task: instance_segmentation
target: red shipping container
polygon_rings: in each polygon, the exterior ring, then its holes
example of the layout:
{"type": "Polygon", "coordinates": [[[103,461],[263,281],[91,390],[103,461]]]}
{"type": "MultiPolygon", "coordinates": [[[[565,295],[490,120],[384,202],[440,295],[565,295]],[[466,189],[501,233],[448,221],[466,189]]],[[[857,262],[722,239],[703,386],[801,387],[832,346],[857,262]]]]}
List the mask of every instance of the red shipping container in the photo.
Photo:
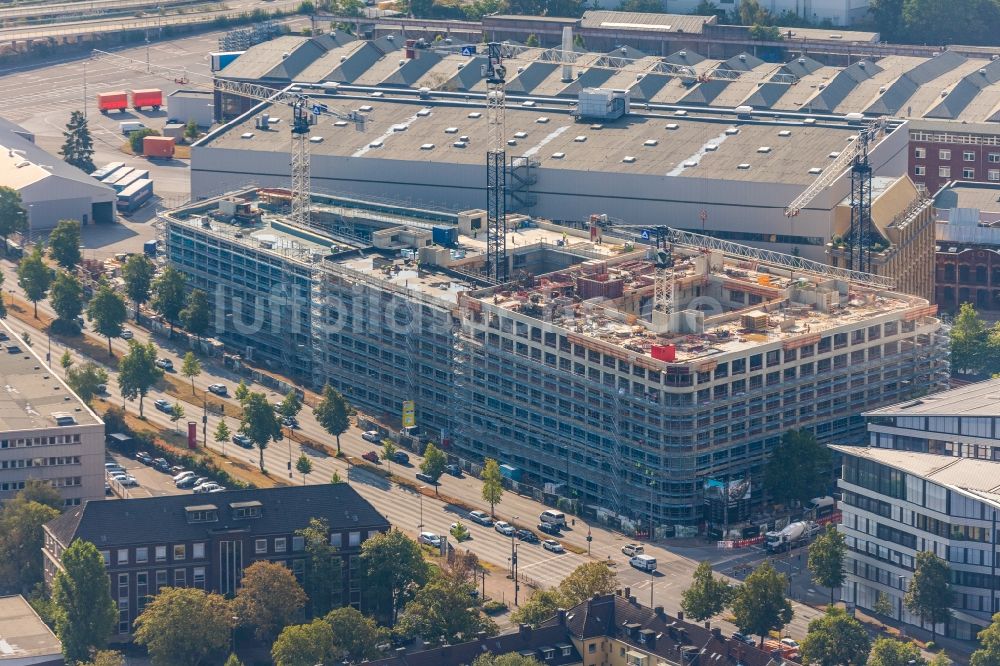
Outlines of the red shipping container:
{"type": "Polygon", "coordinates": [[[667,362],[672,362],[676,360],[676,346],[672,344],[667,345],[653,345],[651,349],[651,356],[655,359],[667,362]]]}
{"type": "Polygon", "coordinates": [[[193,450],[197,448],[197,439],[198,441],[197,433],[197,422],[193,421],[188,421],[188,443],[189,449],[193,450]]]}
{"type": "Polygon", "coordinates": [[[127,109],[128,103],[127,93],[124,91],[114,91],[116,92],[99,93],[97,96],[98,107],[101,113],[106,113],[111,110],[119,110],[123,111],[127,109]]]}
{"type": "Polygon", "coordinates": [[[159,110],[163,102],[163,95],[162,90],[156,89],[145,89],[141,90],[134,90],[131,92],[132,98],[132,108],[139,110],[145,107],[150,107],[154,110],[159,110]]]}
{"type": "Polygon", "coordinates": [[[174,139],[170,137],[154,136],[147,136],[143,138],[143,155],[147,157],[168,158],[173,157],[175,145],[174,139]]]}

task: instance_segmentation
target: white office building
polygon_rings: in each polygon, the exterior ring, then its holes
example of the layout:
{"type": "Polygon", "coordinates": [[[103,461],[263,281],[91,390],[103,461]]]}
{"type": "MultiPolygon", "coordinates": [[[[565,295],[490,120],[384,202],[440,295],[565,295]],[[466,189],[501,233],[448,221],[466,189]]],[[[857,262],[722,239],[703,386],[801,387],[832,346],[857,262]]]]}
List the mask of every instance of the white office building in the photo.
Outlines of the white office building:
{"type": "Polygon", "coordinates": [[[59,491],[68,507],[88,501],[104,498],[104,426],[101,420],[28,345],[18,338],[6,323],[0,322],[0,382],[5,388],[0,394],[0,501],[13,498],[30,480],[35,479],[48,483],[59,491]]]}
{"type": "Polygon", "coordinates": [[[953,600],[951,620],[936,627],[939,634],[967,640],[974,639],[979,631],[989,625],[992,614],[1000,609],[996,527],[1000,512],[1000,462],[891,449],[832,446],[843,458],[841,489],[843,520],[839,528],[848,544],[847,578],[842,591],[842,599],[870,611],[882,592],[892,601],[894,619],[918,626],[922,621],[907,610],[903,601],[914,572],[915,555],[929,550],[948,562],[953,600]]]}

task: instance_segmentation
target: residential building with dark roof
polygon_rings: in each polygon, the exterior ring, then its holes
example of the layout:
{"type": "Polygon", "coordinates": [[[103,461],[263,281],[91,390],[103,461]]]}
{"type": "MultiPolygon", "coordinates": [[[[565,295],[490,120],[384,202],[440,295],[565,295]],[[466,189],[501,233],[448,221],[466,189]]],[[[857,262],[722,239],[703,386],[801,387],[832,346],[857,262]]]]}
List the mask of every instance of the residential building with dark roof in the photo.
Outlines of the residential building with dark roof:
{"type": "Polygon", "coordinates": [[[362,542],[374,535],[389,530],[389,521],[347,484],[320,485],[232,491],[203,495],[184,495],[89,503],[70,510],[45,525],[44,564],[46,584],[50,584],[61,565],[61,555],[75,539],[93,542],[103,555],[119,611],[118,634],[127,634],[149,599],[164,587],[193,587],[223,594],[234,594],[239,587],[243,570],[255,561],[264,560],[286,564],[301,581],[306,559],[303,539],[295,533],[308,525],[311,518],[326,519],[330,526],[330,542],[343,556],[343,581],[340,604],[360,607],[361,593],[358,559],[362,542]]]}
{"type": "Polygon", "coordinates": [[[474,640],[459,644],[430,647],[425,643],[417,649],[398,648],[393,656],[373,662],[373,666],[466,666],[483,654],[516,654],[534,658],[547,666],[644,666],[708,664],[715,666],[765,666],[780,662],[767,653],[745,643],[723,636],[721,630],[685,621],[682,614],[672,617],[665,613],[663,607],[651,608],[641,605],[627,588],[614,595],[596,596],[567,610],[559,610],[555,616],[535,627],[521,625],[514,631],[491,638],[482,633],[474,640]]]}

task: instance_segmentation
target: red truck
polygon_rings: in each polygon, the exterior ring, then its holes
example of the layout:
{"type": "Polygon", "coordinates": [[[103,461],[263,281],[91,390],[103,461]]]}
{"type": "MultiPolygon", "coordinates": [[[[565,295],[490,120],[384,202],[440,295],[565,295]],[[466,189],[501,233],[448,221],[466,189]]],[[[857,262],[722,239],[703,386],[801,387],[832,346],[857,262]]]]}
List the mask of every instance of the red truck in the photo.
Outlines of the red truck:
{"type": "Polygon", "coordinates": [[[135,90],[131,91],[132,99],[132,107],[136,110],[140,110],[145,107],[151,107],[154,111],[158,111],[163,103],[163,94],[162,90],[156,89],[144,89],[142,90],[135,90]]]}
{"type": "Polygon", "coordinates": [[[128,104],[128,99],[126,91],[114,91],[116,92],[99,93],[97,96],[98,108],[102,114],[106,114],[110,111],[123,111],[127,110],[128,104]]]}

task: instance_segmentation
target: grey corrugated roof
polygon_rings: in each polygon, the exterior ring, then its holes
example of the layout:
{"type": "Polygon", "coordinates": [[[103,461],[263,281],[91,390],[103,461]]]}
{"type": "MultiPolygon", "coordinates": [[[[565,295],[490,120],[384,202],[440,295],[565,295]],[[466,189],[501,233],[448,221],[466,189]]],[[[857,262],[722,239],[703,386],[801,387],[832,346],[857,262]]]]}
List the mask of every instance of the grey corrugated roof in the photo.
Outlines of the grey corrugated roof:
{"type": "Polygon", "coordinates": [[[383,81],[381,82],[386,85],[392,85],[408,87],[412,86],[432,68],[442,60],[442,56],[432,51],[422,51],[418,58],[408,60],[400,67],[383,81]]]}
{"type": "Polygon", "coordinates": [[[946,50],[937,56],[927,60],[905,74],[892,83],[876,102],[863,111],[866,113],[884,115],[893,115],[897,113],[921,86],[966,62],[967,58],[954,52],[946,50]]]}
{"type": "Polygon", "coordinates": [[[745,104],[758,108],[764,109],[773,107],[789,89],[789,84],[785,83],[773,83],[769,82],[758,86],[753,94],[745,100],[745,104]]]}
{"type": "Polygon", "coordinates": [[[744,53],[730,58],[720,64],[717,69],[745,72],[764,64],[764,61],[750,54],[744,53]]]}
{"type": "Polygon", "coordinates": [[[665,32],[702,34],[705,23],[715,24],[717,20],[715,16],[701,16],[681,14],[646,13],[596,10],[585,11],[580,23],[581,27],[589,28],[610,27],[627,27],[637,30],[653,30],[665,32]]]}
{"type": "MultiPolygon", "coordinates": [[[[440,90],[447,91],[467,91],[471,90],[483,80],[481,70],[481,66],[487,62],[485,56],[476,56],[469,59],[463,68],[459,70],[447,81],[439,87],[440,90]]],[[[511,91],[510,83],[506,90],[511,91]]]]}
{"type": "Polygon", "coordinates": [[[630,46],[623,45],[606,53],[607,56],[614,58],[625,58],[635,60],[637,60],[647,56],[648,54],[630,46]]]}
{"type": "Polygon", "coordinates": [[[823,64],[807,56],[802,55],[794,58],[782,66],[781,71],[795,76],[799,78],[802,78],[811,74],[822,68],[823,64]]]}
{"type": "Polygon", "coordinates": [[[549,62],[539,62],[535,61],[527,65],[522,72],[518,74],[506,84],[506,88],[508,92],[517,93],[530,93],[540,84],[552,74],[554,70],[562,65],[549,62]]]}
{"type": "Polygon", "coordinates": [[[664,61],[670,64],[688,66],[693,66],[705,60],[704,56],[692,50],[681,50],[667,56],[664,61]]]}
{"type": "Polygon", "coordinates": [[[631,97],[633,101],[645,101],[650,100],[670,81],[672,77],[666,74],[652,73],[647,73],[630,88],[631,97]]]}
{"type": "Polygon", "coordinates": [[[821,112],[832,112],[850,93],[860,82],[868,79],[883,70],[875,63],[862,61],[853,64],[837,73],[826,85],[824,89],[820,91],[802,107],[821,112]]]}
{"type": "Polygon", "coordinates": [[[930,111],[924,114],[924,117],[933,118],[955,119],[973,100],[984,89],[1000,80],[1000,60],[991,62],[979,70],[965,76],[949,93],[941,102],[930,111]]]}
{"type": "Polygon", "coordinates": [[[693,87],[690,92],[681,99],[679,103],[685,104],[708,105],[729,86],[731,82],[717,79],[714,79],[697,84],[693,87]]]}
{"type": "Polygon", "coordinates": [[[249,79],[269,79],[289,82],[328,50],[328,46],[335,46],[334,40],[286,35],[254,46],[249,49],[220,72],[219,76],[226,78],[249,79]]]}
{"type": "Polygon", "coordinates": [[[585,88],[598,88],[615,74],[614,70],[606,69],[590,68],[583,72],[571,83],[559,91],[558,95],[575,95],[585,88]]]}
{"type": "Polygon", "coordinates": [[[242,527],[261,534],[280,533],[304,524],[311,518],[327,518],[331,528],[337,530],[386,528],[389,521],[347,484],[320,484],[314,485],[220,492],[206,496],[190,494],[133,499],[126,501],[91,501],[80,507],[75,507],[46,525],[64,545],[77,538],[92,542],[100,548],[119,546],[197,540],[205,537],[206,532],[229,528],[242,527]],[[212,523],[187,523],[185,507],[210,504],[218,507],[219,521],[212,523]],[[229,505],[233,503],[258,500],[263,505],[261,518],[233,521],[229,505]]]}

